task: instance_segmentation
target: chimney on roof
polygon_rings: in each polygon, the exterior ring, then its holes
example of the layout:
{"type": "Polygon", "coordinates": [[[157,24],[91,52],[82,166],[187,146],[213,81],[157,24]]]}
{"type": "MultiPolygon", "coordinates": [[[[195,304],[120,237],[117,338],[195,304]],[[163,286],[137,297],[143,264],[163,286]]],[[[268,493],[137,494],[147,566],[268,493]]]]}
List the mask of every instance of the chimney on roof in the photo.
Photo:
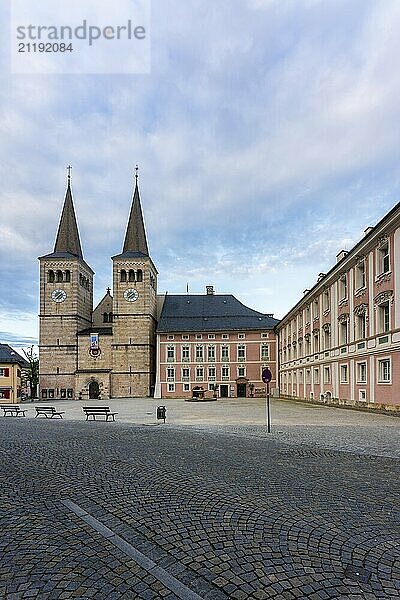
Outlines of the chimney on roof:
{"type": "Polygon", "coordinates": [[[214,295],[214,287],[211,285],[207,285],[206,288],[206,295],[214,295]]]}
{"type": "Polygon", "coordinates": [[[375,227],[370,226],[368,227],[364,230],[364,236],[368,235],[374,228],[375,227]]]}
{"type": "Polygon", "coordinates": [[[336,256],[336,263],[338,263],[344,258],[348,255],[348,251],[344,250],[341,250],[336,256]]]}

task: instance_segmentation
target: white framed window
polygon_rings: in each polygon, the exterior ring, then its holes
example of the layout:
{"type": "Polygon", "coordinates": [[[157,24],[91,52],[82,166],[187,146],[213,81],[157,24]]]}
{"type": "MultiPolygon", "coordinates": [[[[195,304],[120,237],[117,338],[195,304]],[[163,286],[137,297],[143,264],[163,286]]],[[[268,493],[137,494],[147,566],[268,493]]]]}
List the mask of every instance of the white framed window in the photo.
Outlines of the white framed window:
{"type": "Polygon", "coordinates": [[[391,359],[389,358],[377,359],[377,365],[378,383],[391,383],[391,359]]]}
{"type": "Polygon", "coordinates": [[[319,316],[319,305],[318,298],[315,298],[313,301],[313,319],[317,319],[319,316]]]}
{"type": "Polygon", "coordinates": [[[202,334],[196,334],[195,337],[196,340],[202,340],[202,334]]]}
{"type": "Polygon", "coordinates": [[[343,300],[347,298],[347,274],[343,274],[339,279],[339,301],[343,300]]]}
{"type": "Polygon", "coordinates": [[[175,392],[175,384],[173,383],[169,383],[167,384],[168,386],[168,392],[175,392]]]}
{"type": "Polygon", "coordinates": [[[188,383],[184,383],[183,386],[183,391],[190,391],[190,384],[188,383]]]}
{"type": "Polygon", "coordinates": [[[210,391],[214,391],[214,384],[210,383],[209,385],[208,383],[208,390],[210,391]]]}
{"type": "Polygon", "coordinates": [[[174,335],[168,335],[167,338],[169,340],[174,340],[174,335]]]}
{"type": "Polygon", "coordinates": [[[365,275],[365,260],[363,259],[356,265],[355,272],[355,284],[356,290],[360,289],[365,287],[366,282],[365,275]]]}
{"type": "Polygon", "coordinates": [[[182,367],[181,371],[182,381],[189,381],[190,377],[190,368],[188,367],[182,367]]]}
{"type": "Polygon", "coordinates": [[[229,361],[229,347],[228,345],[225,345],[221,346],[221,361],[229,361]]]}
{"type": "Polygon", "coordinates": [[[364,339],[366,336],[366,314],[364,313],[359,315],[356,318],[356,329],[357,339],[364,339]]]}
{"type": "Polygon", "coordinates": [[[169,345],[167,348],[167,362],[174,362],[175,360],[175,347],[169,345]]]}
{"type": "Polygon", "coordinates": [[[323,293],[323,311],[329,311],[330,307],[330,291],[329,289],[325,289],[323,293]]]}
{"type": "Polygon", "coordinates": [[[261,338],[269,338],[269,333],[265,332],[262,332],[261,334],[261,338]]]}
{"type": "Polygon", "coordinates": [[[221,374],[222,380],[229,380],[230,374],[230,370],[229,366],[222,366],[221,370],[221,374]]]}
{"type": "Polygon", "coordinates": [[[306,371],[306,384],[310,384],[311,382],[311,371],[312,370],[308,369],[306,371]]]}
{"type": "Polygon", "coordinates": [[[246,335],[243,333],[239,333],[238,335],[238,339],[245,339],[246,335]]]}
{"type": "Polygon", "coordinates": [[[269,360],[269,344],[265,343],[262,343],[261,346],[260,350],[260,354],[261,360],[269,360]]]}
{"type": "Polygon", "coordinates": [[[211,380],[215,381],[216,375],[216,367],[214,366],[209,366],[208,369],[208,379],[211,380]]]}
{"type": "Polygon", "coordinates": [[[319,384],[319,368],[314,368],[314,382],[315,384],[319,384]]]}
{"type": "Polygon", "coordinates": [[[204,355],[203,350],[203,346],[201,345],[196,345],[196,361],[203,361],[203,357],[204,355]]]}
{"type": "Polygon", "coordinates": [[[367,366],[366,362],[358,362],[357,365],[357,383],[366,383],[367,381],[367,366]]]}
{"type": "Polygon", "coordinates": [[[330,384],[331,382],[331,373],[330,366],[325,366],[324,369],[324,383],[326,384],[330,384]]]}
{"type": "Polygon", "coordinates": [[[359,392],[359,401],[366,401],[367,399],[366,390],[364,389],[360,389],[359,392]]]}
{"type": "Polygon", "coordinates": [[[238,369],[238,377],[246,377],[246,370],[244,366],[239,366],[238,369]]]}
{"type": "Polygon", "coordinates": [[[171,381],[175,380],[175,368],[173,367],[168,367],[167,370],[167,381],[171,381]]]}
{"type": "Polygon", "coordinates": [[[387,239],[386,241],[382,243],[378,249],[377,260],[378,260],[377,269],[378,275],[389,272],[390,270],[389,242],[387,239]]]}
{"type": "Polygon", "coordinates": [[[223,338],[221,339],[229,339],[229,334],[223,333],[221,337],[223,338]]]}
{"type": "Polygon", "coordinates": [[[208,334],[208,339],[215,339],[215,334],[208,334]]]}
{"type": "Polygon", "coordinates": [[[385,333],[390,331],[390,306],[389,301],[383,303],[378,306],[378,328],[380,333],[385,333]]]}
{"type": "Polygon", "coordinates": [[[348,382],[348,365],[346,364],[342,364],[340,367],[340,383],[345,384],[349,383],[348,382]]]}
{"type": "Polygon", "coordinates": [[[189,340],[189,335],[187,334],[182,334],[181,339],[184,340],[189,340]]]}
{"type": "Polygon", "coordinates": [[[208,348],[207,352],[208,356],[208,361],[210,362],[214,362],[216,358],[215,353],[215,346],[213,345],[209,345],[208,348]]]}
{"type": "Polygon", "coordinates": [[[196,369],[196,381],[202,381],[204,377],[204,368],[201,366],[197,366],[196,369]]]}
{"type": "Polygon", "coordinates": [[[238,361],[241,360],[245,360],[246,358],[246,346],[242,344],[240,345],[238,345],[237,352],[237,357],[238,361]]]}
{"type": "Polygon", "coordinates": [[[343,321],[339,324],[339,343],[342,345],[347,344],[348,340],[348,324],[347,320],[343,321]]]}
{"type": "Polygon", "coordinates": [[[181,347],[181,358],[182,362],[189,362],[190,360],[190,346],[186,345],[181,347]]]}

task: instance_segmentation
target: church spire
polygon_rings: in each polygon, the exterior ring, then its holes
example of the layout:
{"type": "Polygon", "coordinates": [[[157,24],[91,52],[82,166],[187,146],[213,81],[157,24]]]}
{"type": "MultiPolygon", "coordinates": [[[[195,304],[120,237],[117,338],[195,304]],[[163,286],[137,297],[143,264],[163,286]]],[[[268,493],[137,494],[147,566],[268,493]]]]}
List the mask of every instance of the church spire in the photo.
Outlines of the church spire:
{"type": "Polygon", "coordinates": [[[135,181],[135,187],[131,209],[127,227],[123,249],[123,253],[130,252],[139,252],[147,256],[149,255],[142,211],[138,183],[138,166],[136,166],[135,181]]]}
{"type": "Polygon", "coordinates": [[[71,168],[69,165],[68,170],[68,181],[64,204],[54,248],[54,253],[69,253],[83,260],[83,255],[81,245],[76,218],[73,204],[71,188],[71,168]]]}

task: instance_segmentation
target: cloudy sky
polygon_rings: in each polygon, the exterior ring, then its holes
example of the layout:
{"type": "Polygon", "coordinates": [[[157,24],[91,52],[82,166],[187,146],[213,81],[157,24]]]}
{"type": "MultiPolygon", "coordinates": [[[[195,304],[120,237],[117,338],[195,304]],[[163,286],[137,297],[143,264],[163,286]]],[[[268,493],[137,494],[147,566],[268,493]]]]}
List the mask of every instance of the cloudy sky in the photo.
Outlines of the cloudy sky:
{"type": "MultiPolygon", "coordinates": [[[[17,347],[38,339],[38,256],[52,251],[64,197],[67,165],[73,164],[73,193],[85,258],[95,271],[95,297],[98,301],[111,281],[111,256],[121,251],[132,195],[134,165],[139,163],[141,195],[151,255],[159,271],[159,292],[184,293],[188,282],[191,293],[202,293],[206,284],[214,284],[218,293],[232,293],[250,307],[282,317],[319,275],[331,267],[339,250],[349,248],[399,200],[400,160],[400,2],[394,0],[152,0],[150,74],[124,75],[11,75],[6,50],[0,60],[0,170],[1,180],[0,249],[0,342],[10,342],[17,347]]],[[[0,19],[5,36],[8,16],[4,3],[0,19]]]]}

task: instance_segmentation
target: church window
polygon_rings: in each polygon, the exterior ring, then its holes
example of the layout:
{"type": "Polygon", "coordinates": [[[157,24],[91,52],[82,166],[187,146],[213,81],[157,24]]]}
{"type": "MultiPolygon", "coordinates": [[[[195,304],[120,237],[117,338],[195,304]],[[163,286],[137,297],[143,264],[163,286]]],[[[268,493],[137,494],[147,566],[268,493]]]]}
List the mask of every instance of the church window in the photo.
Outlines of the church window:
{"type": "Polygon", "coordinates": [[[48,281],[49,283],[53,283],[55,280],[55,275],[53,270],[49,270],[48,273],[48,281]]]}
{"type": "Polygon", "coordinates": [[[120,275],[120,281],[122,282],[126,282],[127,280],[127,274],[125,270],[121,270],[120,275]]]}
{"type": "Polygon", "coordinates": [[[129,271],[128,279],[129,277],[129,282],[134,282],[135,280],[135,271],[131,269],[129,271]]]}
{"type": "Polygon", "coordinates": [[[137,272],[137,282],[142,282],[143,280],[143,274],[142,270],[139,269],[137,272]]]}
{"type": "Polygon", "coordinates": [[[70,282],[71,280],[71,275],[70,270],[66,270],[65,273],[65,282],[70,282]]]}
{"type": "Polygon", "coordinates": [[[58,270],[56,276],[57,282],[62,282],[63,280],[63,274],[61,270],[58,270]]]}
{"type": "Polygon", "coordinates": [[[109,321],[109,317],[108,313],[104,313],[103,316],[103,321],[104,323],[108,323],[109,321]]]}
{"type": "Polygon", "coordinates": [[[110,323],[114,322],[113,321],[113,314],[111,311],[108,315],[109,324],[110,323]]]}

